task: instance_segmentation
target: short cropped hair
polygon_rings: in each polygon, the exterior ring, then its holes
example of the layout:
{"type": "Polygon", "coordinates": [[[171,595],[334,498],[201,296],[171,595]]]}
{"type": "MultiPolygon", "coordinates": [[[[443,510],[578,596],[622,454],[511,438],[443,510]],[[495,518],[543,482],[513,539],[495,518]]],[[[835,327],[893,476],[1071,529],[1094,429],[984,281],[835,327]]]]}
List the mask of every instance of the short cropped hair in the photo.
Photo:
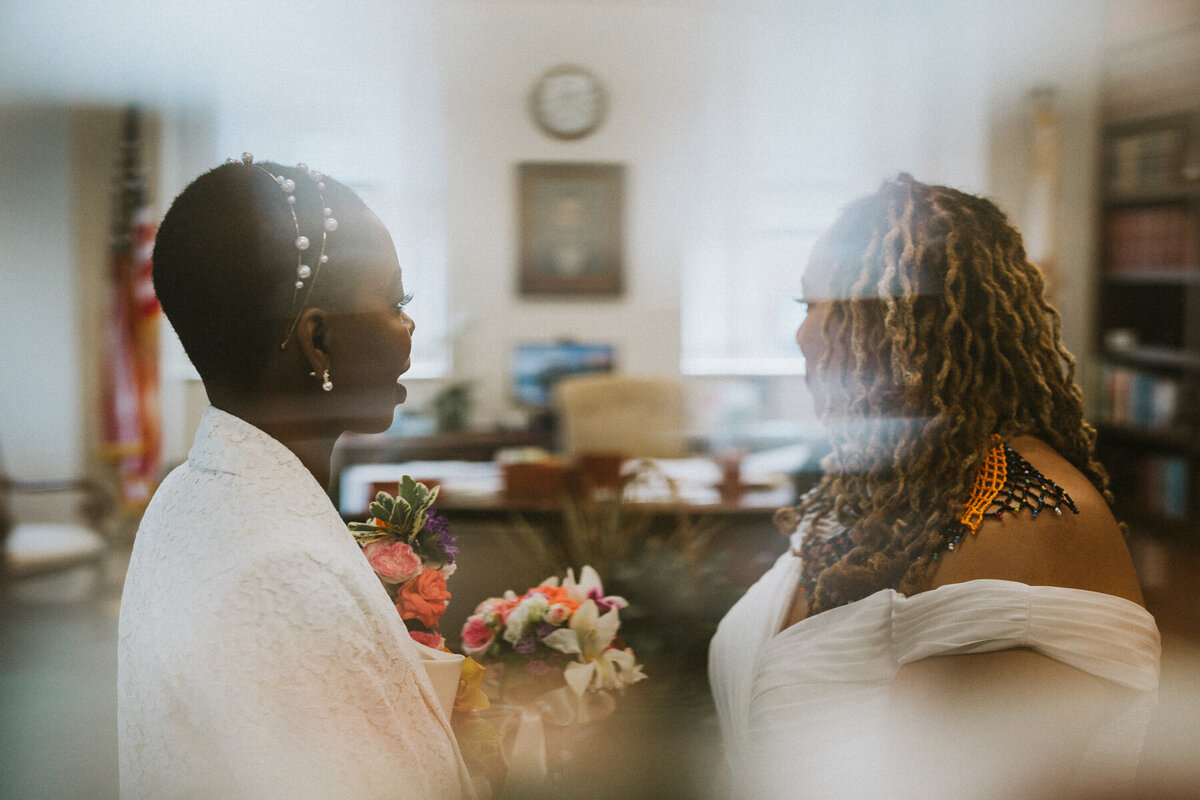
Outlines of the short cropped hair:
{"type": "MultiPolygon", "coordinates": [[[[251,391],[256,387],[273,349],[280,349],[304,298],[296,299],[296,229],[284,193],[265,170],[239,163],[227,163],[197,178],[175,199],[158,229],[153,256],[154,289],[186,352],[207,387],[220,386],[239,391],[251,391]]],[[[301,232],[314,242],[306,262],[315,270],[323,217],[321,195],[342,223],[365,212],[366,207],[350,189],[326,176],[321,193],[303,169],[262,162],[263,169],[296,181],[294,208],[301,232]]],[[[320,274],[307,304],[314,305],[331,296],[331,275],[320,274]]],[[[328,250],[332,263],[338,251],[338,238],[353,235],[353,226],[342,225],[329,236],[328,250]]]]}

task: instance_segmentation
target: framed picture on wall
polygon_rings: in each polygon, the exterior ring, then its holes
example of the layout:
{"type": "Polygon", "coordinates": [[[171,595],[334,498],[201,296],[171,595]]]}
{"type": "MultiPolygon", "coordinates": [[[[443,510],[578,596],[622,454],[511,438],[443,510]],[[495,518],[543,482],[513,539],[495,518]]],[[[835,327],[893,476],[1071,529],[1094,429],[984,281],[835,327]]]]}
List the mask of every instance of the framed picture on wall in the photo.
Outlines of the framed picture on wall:
{"type": "Polygon", "coordinates": [[[553,162],[541,163],[526,162],[518,164],[519,252],[519,290],[522,295],[619,295],[623,289],[623,266],[622,239],[624,166],[619,164],[553,162]]]}

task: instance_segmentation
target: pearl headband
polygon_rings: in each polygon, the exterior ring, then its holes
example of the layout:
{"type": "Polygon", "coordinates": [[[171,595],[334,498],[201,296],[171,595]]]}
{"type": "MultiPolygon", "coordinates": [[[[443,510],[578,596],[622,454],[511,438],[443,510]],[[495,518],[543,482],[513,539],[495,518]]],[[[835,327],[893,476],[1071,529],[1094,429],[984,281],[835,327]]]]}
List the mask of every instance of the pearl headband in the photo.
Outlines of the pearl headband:
{"type": "Polygon", "coordinates": [[[294,245],[297,252],[296,269],[292,307],[296,314],[281,345],[281,350],[286,348],[291,339],[321,269],[329,260],[326,254],[327,235],[337,229],[339,223],[332,216],[332,210],[325,206],[323,194],[325,188],[322,173],[310,170],[304,162],[297,165],[316,185],[323,216],[319,254],[315,269],[304,263],[304,256],[311,246],[311,239],[301,234],[297,215],[294,208],[296,200],[294,193],[296,186],[294,181],[281,175],[275,175],[259,164],[255,164],[253,155],[245,151],[240,159],[228,158],[227,163],[234,164],[238,163],[254,167],[272,178],[284,193],[293,222],[295,233],[294,245]],[[303,291],[303,301],[298,302],[303,291]]]}

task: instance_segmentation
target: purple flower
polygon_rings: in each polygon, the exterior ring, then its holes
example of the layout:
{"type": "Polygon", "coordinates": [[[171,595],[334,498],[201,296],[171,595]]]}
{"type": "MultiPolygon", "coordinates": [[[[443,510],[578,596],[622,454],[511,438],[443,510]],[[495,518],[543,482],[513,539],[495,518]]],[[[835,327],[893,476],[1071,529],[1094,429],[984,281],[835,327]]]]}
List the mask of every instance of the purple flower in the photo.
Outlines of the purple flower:
{"type": "Polygon", "coordinates": [[[423,531],[432,537],[436,537],[436,547],[444,554],[446,563],[452,563],[459,549],[456,544],[456,538],[450,532],[448,523],[443,516],[435,512],[431,511],[428,516],[423,531]]]}
{"type": "Polygon", "coordinates": [[[518,654],[529,654],[535,652],[537,644],[535,637],[531,636],[520,638],[514,648],[518,654]]]}
{"type": "Polygon", "coordinates": [[[554,631],[560,627],[549,623],[544,623],[538,627],[535,632],[538,640],[543,639],[554,631]]]}
{"type": "Polygon", "coordinates": [[[615,596],[604,597],[599,589],[593,587],[588,594],[588,598],[594,601],[597,607],[602,613],[614,608],[620,609],[626,607],[627,603],[622,598],[615,596]]]}

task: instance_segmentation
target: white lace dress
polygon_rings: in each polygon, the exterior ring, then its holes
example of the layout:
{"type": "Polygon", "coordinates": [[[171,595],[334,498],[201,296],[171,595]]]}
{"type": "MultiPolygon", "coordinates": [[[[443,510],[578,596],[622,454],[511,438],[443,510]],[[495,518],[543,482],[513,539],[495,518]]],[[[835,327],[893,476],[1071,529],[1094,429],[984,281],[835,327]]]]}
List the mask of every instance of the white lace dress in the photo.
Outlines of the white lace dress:
{"type": "MultiPolygon", "coordinates": [[[[901,665],[930,656],[977,653],[1024,647],[1127,688],[1127,701],[1096,730],[1083,762],[1074,768],[1079,796],[1098,786],[1109,792],[1132,779],[1139,760],[1149,716],[1156,702],[1161,639],[1152,616],[1133,602],[1096,592],[983,579],[946,586],[910,597],[884,589],[856,602],[821,613],[782,630],[800,576],[801,560],[786,552],[723,619],[712,642],[709,657],[710,678],[732,775],[733,796],[748,798],[896,797],[896,788],[885,785],[889,688],[901,665]]],[[[1003,783],[1014,778],[1003,765],[992,778],[996,783],[972,796],[1006,796],[1003,783]]],[[[791,543],[798,548],[803,534],[798,532],[791,543]]]]}
{"type": "Polygon", "coordinates": [[[321,798],[454,798],[471,795],[469,779],[447,720],[402,621],[322,488],[288,449],[255,427],[212,407],[205,412],[187,461],[168,476],[146,511],[136,539],[121,603],[118,682],[119,755],[121,798],[321,798]]]}

